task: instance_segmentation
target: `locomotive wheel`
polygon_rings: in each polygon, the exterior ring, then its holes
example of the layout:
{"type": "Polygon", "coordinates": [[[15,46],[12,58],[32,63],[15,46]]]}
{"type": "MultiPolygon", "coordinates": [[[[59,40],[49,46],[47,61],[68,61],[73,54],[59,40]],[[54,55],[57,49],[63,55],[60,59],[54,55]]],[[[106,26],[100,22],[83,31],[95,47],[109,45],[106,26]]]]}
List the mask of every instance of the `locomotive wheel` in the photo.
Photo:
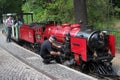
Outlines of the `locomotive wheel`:
{"type": "Polygon", "coordinates": [[[90,63],[89,66],[89,71],[90,73],[94,73],[96,71],[96,67],[94,63],[90,63]]]}
{"type": "Polygon", "coordinates": [[[81,72],[86,73],[89,71],[88,68],[88,66],[84,63],[80,65],[82,66],[80,68],[81,72]]]}

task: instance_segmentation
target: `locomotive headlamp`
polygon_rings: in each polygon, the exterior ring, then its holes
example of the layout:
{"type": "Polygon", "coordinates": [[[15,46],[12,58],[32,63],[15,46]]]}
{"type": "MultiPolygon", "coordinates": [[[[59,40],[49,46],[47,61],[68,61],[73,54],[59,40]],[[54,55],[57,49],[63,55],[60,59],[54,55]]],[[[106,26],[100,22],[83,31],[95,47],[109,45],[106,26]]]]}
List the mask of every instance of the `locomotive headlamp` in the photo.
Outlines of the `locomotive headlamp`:
{"type": "Polygon", "coordinates": [[[38,33],[36,36],[36,39],[40,40],[41,38],[41,37],[38,33]]]}

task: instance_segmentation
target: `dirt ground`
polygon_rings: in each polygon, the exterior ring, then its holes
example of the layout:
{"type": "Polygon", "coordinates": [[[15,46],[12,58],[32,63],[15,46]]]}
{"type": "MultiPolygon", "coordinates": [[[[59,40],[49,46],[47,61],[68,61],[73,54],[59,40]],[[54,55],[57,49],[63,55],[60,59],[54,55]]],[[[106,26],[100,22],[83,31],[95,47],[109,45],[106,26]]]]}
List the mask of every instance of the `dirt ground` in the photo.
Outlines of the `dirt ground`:
{"type": "Polygon", "coordinates": [[[117,50],[116,53],[115,58],[114,56],[113,62],[115,62],[115,64],[119,64],[120,66],[120,51],[117,50]]]}
{"type": "Polygon", "coordinates": [[[120,75],[120,51],[116,51],[116,54],[112,61],[114,71],[119,75],[120,75]]]}
{"type": "Polygon", "coordinates": [[[120,51],[116,51],[116,54],[113,60],[113,62],[118,63],[120,64],[120,51]]]}

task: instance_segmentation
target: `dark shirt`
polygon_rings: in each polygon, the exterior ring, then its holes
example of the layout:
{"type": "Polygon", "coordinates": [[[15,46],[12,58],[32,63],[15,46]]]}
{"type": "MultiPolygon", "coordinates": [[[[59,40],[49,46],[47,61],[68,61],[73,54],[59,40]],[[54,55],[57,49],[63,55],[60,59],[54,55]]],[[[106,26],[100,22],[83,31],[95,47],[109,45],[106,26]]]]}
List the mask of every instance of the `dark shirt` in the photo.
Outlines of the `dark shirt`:
{"type": "Polygon", "coordinates": [[[50,51],[52,51],[52,45],[49,40],[47,40],[43,42],[41,46],[40,53],[41,56],[43,57],[50,54],[50,51]]]}

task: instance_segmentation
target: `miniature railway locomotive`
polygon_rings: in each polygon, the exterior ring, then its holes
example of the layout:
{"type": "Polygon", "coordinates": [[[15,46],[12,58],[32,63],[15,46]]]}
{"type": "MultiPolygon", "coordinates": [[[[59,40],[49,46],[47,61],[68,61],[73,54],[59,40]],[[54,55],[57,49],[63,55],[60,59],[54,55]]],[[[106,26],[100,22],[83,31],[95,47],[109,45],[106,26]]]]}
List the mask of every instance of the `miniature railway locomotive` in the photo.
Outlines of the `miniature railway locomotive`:
{"type": "MultiPolygon", "coordinates": [[[[15,38],[17,37],[13,36],[12,37],[17,40],[20,41],[25,41],[30,46],[34,49],[40,46],[44,40],[48,39],[50,35],[52,35],[56,36],[57,40],[58,43],[62,45],[62,54],[64,54],[64,58],[62,58],[63,62],[68,61],[74,60],[76,62],[73,64],[80,66],[81,71],[88,71],[93,73],[97,73],[105,75],[108,75],[113,74],[114,70],[113,72],[111,60],[114,58],[115,54],[115,39],[114,35],[112,35],[105,32],[107,31],[100,31],[86,30],[82,31],[80,27],[82,25],[78,24],[71,24],[67,23],[59,25],[55,22],[54,21],[50,21],[46,23],[32,23],[31,25],[27,25],[23,24],[24,25],[20,26],[18,31],[19,37],[15,38]]],[[[14,31],[15,33],[15,28],[14,31]]],[[[12,34],[14,34],[13,32],[12,34]]]]}

